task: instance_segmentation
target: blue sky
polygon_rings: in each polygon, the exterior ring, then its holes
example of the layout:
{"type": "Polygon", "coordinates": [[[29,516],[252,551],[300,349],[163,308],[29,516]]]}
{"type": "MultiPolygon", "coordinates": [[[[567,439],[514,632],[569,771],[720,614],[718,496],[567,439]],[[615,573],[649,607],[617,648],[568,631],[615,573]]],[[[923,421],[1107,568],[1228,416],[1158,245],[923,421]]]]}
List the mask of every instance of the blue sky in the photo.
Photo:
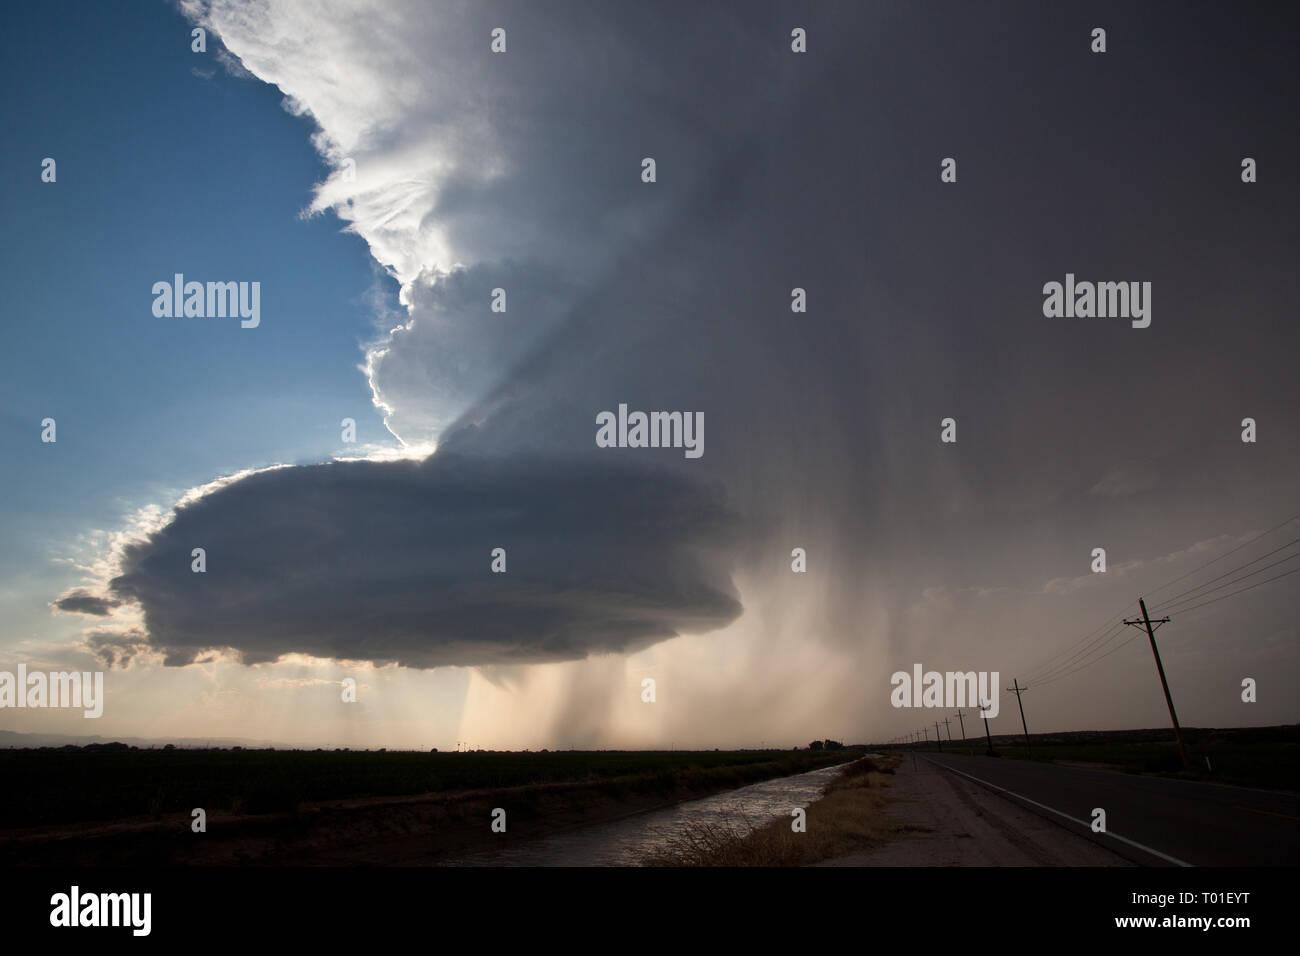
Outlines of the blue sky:
{"type": "Polygon", "coordinates": [[[7,637],[51,628],[47,596],[76,582],[77,572],[52,562],[90,528],[115,528],[135,507],[167,503],[185,489],[242,468],[319,459],[341,450],[339,420],[353,417],[360,442],[391,442],[360,370],[360,344],[374,336],[371,292],[395,297],[396,285],[374,265],[361,238],[344,234],[332,213],[301,217],[326,169],[310,143],[311,120],[286,113],[273,86],[229,76],[214,60],[215,40],[204,54],[190,51],[190,24],[167,3],[138,3],[65,6],[42,4],[11,5],[0,43],[8,147],[0,154],[4,215],[12,236],[0,265],[6,296],[6,347],[0,355],[0,426],[8,452],[0,479],[0,522],[6,529],[0,574],[6,582],[7,637]],[[177,272],[200,281],[261,281],[263,321],[257,329],[241,329],[236,321],[153,317],[151,285],[177,272]],[[40,421],[56,418],[58,443],[39,442],[40,421]],[[41,161],[48,156],[57,161],[57,183],[40,182],[41,161]]]}

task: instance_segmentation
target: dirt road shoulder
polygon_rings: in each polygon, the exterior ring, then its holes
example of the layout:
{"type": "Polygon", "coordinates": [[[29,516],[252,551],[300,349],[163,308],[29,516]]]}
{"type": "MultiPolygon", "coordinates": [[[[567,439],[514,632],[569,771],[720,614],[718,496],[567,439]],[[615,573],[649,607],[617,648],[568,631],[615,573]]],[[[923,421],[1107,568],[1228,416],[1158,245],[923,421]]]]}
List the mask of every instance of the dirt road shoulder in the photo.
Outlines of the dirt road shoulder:
{"type": "Polygon", "coordinates": [[[892,838],[879,846],[816,864],[823,866],[1129,866],[1126,860],[972,782],[908,754],[897,767],[888,794],[888,802],[882,812],[892,838]]]}

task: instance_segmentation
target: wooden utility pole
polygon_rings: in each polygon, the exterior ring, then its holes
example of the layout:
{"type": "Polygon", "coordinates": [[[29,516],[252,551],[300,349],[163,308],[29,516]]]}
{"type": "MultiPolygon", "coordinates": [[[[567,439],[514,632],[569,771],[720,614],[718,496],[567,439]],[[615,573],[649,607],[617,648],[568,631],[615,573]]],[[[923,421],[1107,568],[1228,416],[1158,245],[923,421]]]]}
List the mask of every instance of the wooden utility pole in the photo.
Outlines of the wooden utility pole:
{"type": "Polygon", "coordinates": [[[995,752],[992,746],[987,713],[987,705],[981,708],[981,715],[985,723],[987,747],[987,756],[994,756],[995,752]]]}
{"type": "Polygon", "coordinates": [[[1189,764],[1179,723],[1154,636],[1154,630],[1164,623],[1170,622],[1170,618],[1166,616],[1153,622],[1149,617],[1143,598],[1139,598],[1139,603],[1142,614],[1141,620],[1124,620],[1124,624],[1130,626],[1144,625],[1147,632],[1176,736],[1179,748],[1180,756],[1185,769],[1189,764]]]}
{"type": "Polygon", "coordinates": [[[1019,688],[1018,683],[1018,679],[1013,679],[1013,688],[1007,690],[1013,690],[1016,694],[1022,720],[1022,726],[1024,730],[1027,750],[1027,754],[1031,754],[1032,751],[1023,709],[1023,704],[1021,698],[1021,692],[1026,689],[1019,688]]]}
{"type": "Polygon", "coordinates": [[[945,718],[943,722],[946,729],[948,733],[950,742],[952,742],[951,732],[950,727],[950,718],[945,718]]]}
{"type": "Polygon", "coordinates": [[[940,724],[937,720],[934,724],[936,731],[936,740],[939,752],[942,752],[942,742],[941,735],[939,729],[940,724]]]}
{"type": "Polygon", "coordinates": [[[969,747],[968,741],[964,732],[964,722],[962,710],[958,710],[955,715],[959,718],[959,724],[962,734],[964,743],[968,744],[968,754],[973,756],[973,749],[969,747]]]}

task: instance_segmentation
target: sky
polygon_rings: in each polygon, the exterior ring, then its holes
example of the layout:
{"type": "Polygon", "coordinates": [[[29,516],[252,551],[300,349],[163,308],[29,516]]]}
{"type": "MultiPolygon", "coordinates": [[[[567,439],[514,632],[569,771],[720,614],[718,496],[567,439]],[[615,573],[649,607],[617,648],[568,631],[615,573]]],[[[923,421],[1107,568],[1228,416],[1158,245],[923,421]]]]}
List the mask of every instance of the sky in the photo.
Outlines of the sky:
{"type": "MultiPolygon", "coordinates": [[[[989,671],[1021,682],[1031,731],[1165,726],[1169,717],[1144,635],[1119,623],[1150,593],[1167,675],[1185,726],[1296,723],[1296,586],[1299,531],[1296,350],[1297,252],[1292,8],[1262,4],[1245,17],[1226,5],[751,3],[196,2],[8,7],[0,39],[5,96],[5,322],[0,415],[7,452],[0,476],[0,669],[105,670],[104,716],[54,709],[0,709],[0,729],[31,733],[257,738],[311,746],[561,748],[792,746],[820,738],[885,741],[954,714],[890,704],[894,671],[989,671]],[[1077,281],[1150,283],[1146,328],[1123,317],[1046,316],[1044,285],[1077,281]],[[597,416],[624,407],[703,419],[701,450],[600,446],[597,416]],[[260,319],[157,315],[155,282],[259,282],[260,319]]],[[[1013,733],[1018,715],[1005,695],[991,732],[1013,733]]]]}

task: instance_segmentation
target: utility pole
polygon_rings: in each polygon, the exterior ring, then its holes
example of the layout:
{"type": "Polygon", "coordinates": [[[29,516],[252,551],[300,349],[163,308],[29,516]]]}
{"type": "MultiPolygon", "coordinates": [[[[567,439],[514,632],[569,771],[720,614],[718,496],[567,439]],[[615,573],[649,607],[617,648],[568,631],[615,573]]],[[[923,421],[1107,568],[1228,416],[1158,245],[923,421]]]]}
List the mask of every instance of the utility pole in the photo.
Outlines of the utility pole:
{"type": "Polygon", "coordinates": [[[928,728],[923,728],[924,741],[928,744],[928,728]]]}
{"type": "Polygon", "coordinates": [[[1007,690],[1013,690],[1016,694],[1020,711],[1022,718],[1022,726],[1024,730],[1027,750],[1027,754],[1031,754],[1032,752],[1023,710],[1023,703],[1020,696],[1023,689],[1018,687],[1018,679],[1013,679],[1013,688],[1007,690]]]}
{"type": "MultiPolygon", "coordinates": [[[[964,721],[962,712],[959,708],[955,715],[959,718],[959,723],[961,730],[964,744],[968,744],[966,736],[964,732],[964,721]]],[[[973,749],[968,746],[968,755],[973,756],[973,749]]]]}
{"type": "Polygon", "coordinates": [[[1124,624],[1130,626],[1144,625],[1147,632],[1176,736],[1183,765],[1188,768],[1189,764],[1179,723],[1153,633],[1161,624],[1171,622],[1168,616],[1155,621],[1150,620],[1143,598],[1139,598],[1139,603],[1142,613],[1141,620],[1124,620],[1124,624]]]}
{"type": "Polygon", "coordinates": [[[943,722],[948,733],[950,742],[951,744],[952,740],[950,726],[950,718],[945,718],[943,722]]]}
{"type": "Polygon", "coordinates": [[[987,704],[991,703],[991,701],[981,708],[981,715],[984,721],[986,731],[987,751],[987,756],[994,756],[995,754],[991,741],[991,736],[989,730],[987,711],[987,704]]]}
{"type": "Polygon", "coordinates": [[[936,731],[936,740],[937,746],[939,751],[942,752],[942,742],[941,735],[939,729],[940,724],[937,720],[934,724],[936,731]]]}

